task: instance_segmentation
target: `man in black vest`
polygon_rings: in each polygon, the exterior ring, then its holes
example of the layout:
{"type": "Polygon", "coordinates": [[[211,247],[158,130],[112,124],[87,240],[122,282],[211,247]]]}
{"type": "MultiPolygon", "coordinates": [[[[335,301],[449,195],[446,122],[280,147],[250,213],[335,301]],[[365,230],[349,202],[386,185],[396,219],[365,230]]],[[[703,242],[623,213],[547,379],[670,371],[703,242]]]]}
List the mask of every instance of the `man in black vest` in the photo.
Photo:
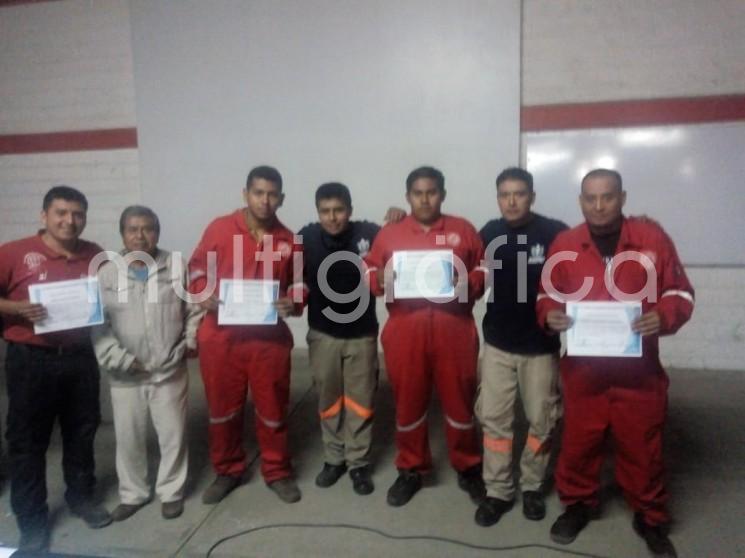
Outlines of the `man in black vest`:
{"type": "Polygon", "coordinates": [[[305,280],[309,288],[308,309],[309,331],[307,337],[311,365],[319,395],[319,408],[325,457],[324,467],[315,480],[319,487],[331,487],[349,468],[355,493],[366,495],[374,491],[370,465],[370,452],[372,435],[373,401],[378,382],[377,336],[378,326],[375,310],[375,302],[364,279],[362,258],[366,255],[380,227],[368,221],[351,221],[352,205],[349,189],[341,183],[325,183],[316,190],[315,200],[320,222],[307,225],[299,233],[303,239],[305,266],[305,280]]]}
{"type": "Polygon", "coordinates": [[[489,221],[480,232],[485,247],[485,262],[490,274],[486,287],[491,286],[483,328],[485,343],[482,361],[480,391],[476,406],[484,434],[483,476],[488,495],[476,511],[475,522],[483,527],[493,525],[513,506],[515,488],[511,469],[515,401],[520,397],[530,427],[520,461],[523,513],[527,519],[541,520],[545,515],[542,487],[549,455],[551,433],[560,413],[558,385],[558,366],[559,336],[546,334],[537,324],[535,307],[540,277],[548,247],[559,232],[567,228],[564,223],[533,213],[531,209],[535,199],[532,174],[522,169],[514,167],[503,170],[497,178],[497,199],[502,218],[489,221]]]}

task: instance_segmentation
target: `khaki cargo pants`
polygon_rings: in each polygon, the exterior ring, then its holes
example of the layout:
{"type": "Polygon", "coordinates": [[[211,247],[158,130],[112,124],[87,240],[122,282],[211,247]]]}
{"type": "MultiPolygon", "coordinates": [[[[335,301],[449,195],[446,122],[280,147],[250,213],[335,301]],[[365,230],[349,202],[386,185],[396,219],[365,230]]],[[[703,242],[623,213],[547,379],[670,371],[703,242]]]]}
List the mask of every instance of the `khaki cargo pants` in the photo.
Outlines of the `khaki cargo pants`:
{"type": "Polygon", "coordinates": [[[307,335],[311,367],[319,397],[319,414],[326,462],[334,465],[347,464],[350,469],[368,465],[372,439],[373,404],[378,382],[378,349],[376,336],[350,339],[336,338],[311,328],[307,335]]]}
{"type": "Polygon", "coordinates": [[[485,343],[481,366],[481,380],[476,405],[476,413],[482,426],[484,451],[483,474],[488,496],[509,501],[514,500],[515,486],[512,471],[513,430],[515,415],[514,408],[518,395],[522,402],[529,425],[529,430],[520,461],[521,476],[520,485],[522,491],[535,491],[540,489],[544,479],[550,454],[551,434],[561,413],[560,398],[558,386],[558,354],[532,355],[520,355],[506,352],[485,343]]]}

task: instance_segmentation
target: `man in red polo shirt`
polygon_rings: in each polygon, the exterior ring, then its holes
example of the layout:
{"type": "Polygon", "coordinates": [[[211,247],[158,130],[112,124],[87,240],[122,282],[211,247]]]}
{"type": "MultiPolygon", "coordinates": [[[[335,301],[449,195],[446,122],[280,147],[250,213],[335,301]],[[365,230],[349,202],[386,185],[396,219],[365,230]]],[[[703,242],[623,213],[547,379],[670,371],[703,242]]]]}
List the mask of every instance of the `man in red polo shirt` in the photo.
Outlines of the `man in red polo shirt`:
{"type": "Polygon", "coordinates": [[[606,433],[614,441],[616,479],[635,514],[633,526],[655,556],[677,556],[668,534],[669,516],[666,504],[668,497],[664,482],[662,436],[666,415],[668,378],[659,361],[658,337],[676,332],[691,316],[694,304],[694,292],[679,260],[673,242],[657,223],[650,220],[624,216],[622,211],[626,198],[620,174],[614,170],[595,169],[583,177],[579,202],[586,222],[557,236],[550,248],[537,301],[537,320],[547,331],[557,333],[569,329],[574,324],[565,311],[565,301],[641,301],[641,314],[630,327],[642,335],[642,355],[639,359],[601,356],[564,356],[560,362],[564,409],[564,428],[556,475],[556,488],[566,509],[551,527],[551,539],[562,544],[571,543],[592,518],[599,506],[599,474],[603,462],[606,433]]]}
{"type": "Polygon", "coordinates": [[[209,224],[190,260],[190,292],[210,296],[200,304],[208,311],[198,330],[199,360],[209,408],[210,459],[218,476],[203,495],[203,503],[216,504],[239,485],[246,467],[243,443],[243,427],[247,388],[252,392],[258,441],[261,455],[261,471],[265,481],[281,500],[290,503],[300,500],[301,494],[293,478],[288,449],[286,421],[290,379],[290,355],[293,344],[291,332],[285,322],[279,319],[275,325],[218,325],[218,310],[221,302],[216,293],[223,279],[269,279],[279,281],[279,295],[274,304],[281,318],[302,312],[303,298],[301,245],[294,242],[294,235],[275,216],[283,201],[281,174],[273,167],[259,166],[249,172],[244,193],[246,207],[216,219],[209,224]],[[216,256],[216,264],[210,263],[210,256],[216,256]]]}
{"type": "Polygon", "coordinates": [[[45,457],[55,420],[59,419],[63,448],[62,463],[66,488],[65,499],[73,514],[79,516],[92,528],[102,527],[112,522],[108,512],[92,502],[94,486],[94,438],[100,419],[99,390],[99,371],[89,336],[89,327],[44,334],[34,334],[34,324],[45,319],[48,313],[42,305],[29,302],[29,285],[88,277],[90,261],[102,250],[99,246],[79,238],[86,225],[87,201],[82,192],[67,186],[54,186],[44,197],[41,218],[44,227],[38,234],[0,246],[0,311],[3,323],[3,337],[8,343],[5,367],[9,402],[7,432],[12,507],[20,530],[20,550],[45,552],[49,545],[49,536],[45,457]]]}
{"type": "Polygon", "coordinates": [[[466,220],[441,213],[441,206],[445,198],[444,177],[440,171],[431,167],[422,167],[410,172],[406,182],[406,197],[412,213],[400,222],[388,225],[380,231],[366,260],[372,290],[377,296],[386,291],[389,317],[381,336],[387,372],[393,389],[396,408],[396,434],[398,478],[388,491],[387,500],[391,506],[404,506],[422,486],[422,475],[431,469],[427,422],[427,412],[433,384],[436,388],[444,411],[447,444],[451,463],[458,473],[458,485],[468,492],[474,502],[480,502],[485,494],[481,471],[482,458],[476,431],[473,410],[477,381],[478,336],[472,313],[473,302],[483,293],[485,275],[478,267],[483,256],[482,242],[475,228],[466,220]],[[393,278],[389,262],[394,252],[408,250],[451,250],[454,262],[463,262],[456,280],[456,296],[445,301],[422,298],[398,299],[391,297],[390,284],[393,278]]]}

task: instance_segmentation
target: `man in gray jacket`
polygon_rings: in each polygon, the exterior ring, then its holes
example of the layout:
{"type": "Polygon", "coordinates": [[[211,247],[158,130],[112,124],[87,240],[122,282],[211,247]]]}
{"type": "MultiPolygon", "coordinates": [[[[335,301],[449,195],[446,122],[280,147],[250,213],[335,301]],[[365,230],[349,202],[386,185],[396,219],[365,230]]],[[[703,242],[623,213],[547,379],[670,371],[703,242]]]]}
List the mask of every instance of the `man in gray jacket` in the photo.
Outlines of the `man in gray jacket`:
{"type": "Polygon", "coordinates": [[[158,438],[161,458],[154,490],[162,503],[162,516],[167,519],[177,518],[183,511],[183,494],[187,473],[186,421],[188,381],[186,357],[196,352],[196,332],[202,313],[198,306],[186,302],[185,264],[175,265],[172,254],[157,247],[160,228],[157,214],[144,206],[130,206],[121,214],[120,227],[124,248],[119,257],[105,264],[98,273],[104,305],[105,323],[92,331],[98,364],[109,373],[116,440],[116,462],[121,503],[111,514],[115,521],[125,520],[150,501],[150,487],[147,481],[147,421],[150,416],[158,438]]]}

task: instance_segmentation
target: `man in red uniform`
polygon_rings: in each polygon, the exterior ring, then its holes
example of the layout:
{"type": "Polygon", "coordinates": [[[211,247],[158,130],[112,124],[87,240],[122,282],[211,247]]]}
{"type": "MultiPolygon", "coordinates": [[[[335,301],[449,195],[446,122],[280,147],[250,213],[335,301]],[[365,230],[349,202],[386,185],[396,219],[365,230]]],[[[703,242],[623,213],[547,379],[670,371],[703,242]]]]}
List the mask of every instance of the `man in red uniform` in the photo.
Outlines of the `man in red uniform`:
{"type": "Polygon", "coordinates": [[[622,210],[626,197],[620,174],[613,170],[595,169],[583,178],[580,204],[586,222],[559,235],[551,246],[543,274],[537,309],[538,322],[549,330],[557,333],[571,328],[572,320],[565,312],[564,303],[569,300],[622,301],[636,300],[642,302],[642,314],[631,327],[643,336],[643,356],[639,358],[585,357],[563,357],[560,365],[565,409],[562,447],[556,474],[556,486],[566,510],[551,527],[551,539],[562,544],[570,544],[587,524],[598,507],[599,475],[603,459],[604,438],[608,433],[614,441],[616,478],[635,514],[633,526],[655,555],[675,556],[675,550],[668,536],[667,494],[663,480],[662,435],[666,414],[668,378],[658,358],[658,336],[676,332],[690,317],[693,309],[694,295],[671,240],[658,224],[649,220],[623,216],[622,210]]]}
{"type": "Polygon", "coordinates": [[[112,522],[107,511],[92,502],[94,486],[94,437],[100,421],[99,371],[89,336],[89,327],[42,334],[34,333],[34,324],[44,321],[48,313],[44,306],[29,302],[28,287],[34,284],[76,279],[89,276],[89,263],[102,250],[99,246],[79,238],[86,225],[87,200],[81,192],[68,186],[54,186],[44,197],[41,218],[44,227],[38,234],[0,246],[0,311],[3,323],[3,337],[8,343],[5,368],[9,402],[7,432],[11,490],[11,505],[20,530],[20,550],[45,552],[49,545],[49,537],[45,455],[48,448],[55,420],[59,420],[63,446],[63,469],[66,488],[65,499],[73,514],[81,517],[90,527],[99,528],[112,522]]]}
{"type": "Polygon", "coordinates": [[[483,294],[484,272],[477,268],[483,256],[482,242],[475,228],[464,219],[440,213],[445,194],[443,173],[431,167],[422,167],[410,172],[406,182],[406,197],[412,213],[400,222],[386,226],[379,233],[366,260],[372,291],[379,296],[385,289],[390,296],[390,283],[393,279],[390,263],[394,251],[411,250],[451,250],[460,273],[456,278],[456,290],[460,295],[445,302],[423,299],[387,299],[389,317],[381,336],[387,372],[393,389],[396,407],[396,434],[398,478],[388,491],[387,500],[391,506],[401,506],[407,503],[422,486],[422,475],[431,468],[427,423],[427,412],[433,382],[437,390],[444,412],[447,444],[451,463],[458,473],[459,485],[478,503],[485,495],[481,471],[481,454],[474,422],[473,410],[477,381],[478,336],[472,314],[473,301],[483,294]]]}
{"type": "Polygon", "coordinates": [[[208,311],[198,331],[199,359],[210,414],[209,435],[211,460],[218,477],[203,495],[203,503],[216,504],[238,485],[246,467],[242,437],[247,388],[252,392],[258,441],[261,455],[261,471],[267,485],[285,502],[297,502],[302,496],[293,478],[288,449],[286,421],[290,379],[290,353],[294,342],[287,324],[281,319],[274,325],[218,325],[218,309],[221,302],[215,292],[222,279],[255,279],[279,281],[279,296],[274,305],[282,318],[302,310],[303,291],[293,294],[293,289],[302,289],[301,246],[294,243],[294,235],[275,216],[283,201],[281,174],[273,167],[259,166],[249,172],[244,193],[246,206],[209,224],[190,260],[190,292],[210,296],[200,303],[208,311]],[[216,265],[210,262],[210,255],[216,256],[216,265]],[[292,285],[295,276],[299,277],[299,284],[292,285]]]}

